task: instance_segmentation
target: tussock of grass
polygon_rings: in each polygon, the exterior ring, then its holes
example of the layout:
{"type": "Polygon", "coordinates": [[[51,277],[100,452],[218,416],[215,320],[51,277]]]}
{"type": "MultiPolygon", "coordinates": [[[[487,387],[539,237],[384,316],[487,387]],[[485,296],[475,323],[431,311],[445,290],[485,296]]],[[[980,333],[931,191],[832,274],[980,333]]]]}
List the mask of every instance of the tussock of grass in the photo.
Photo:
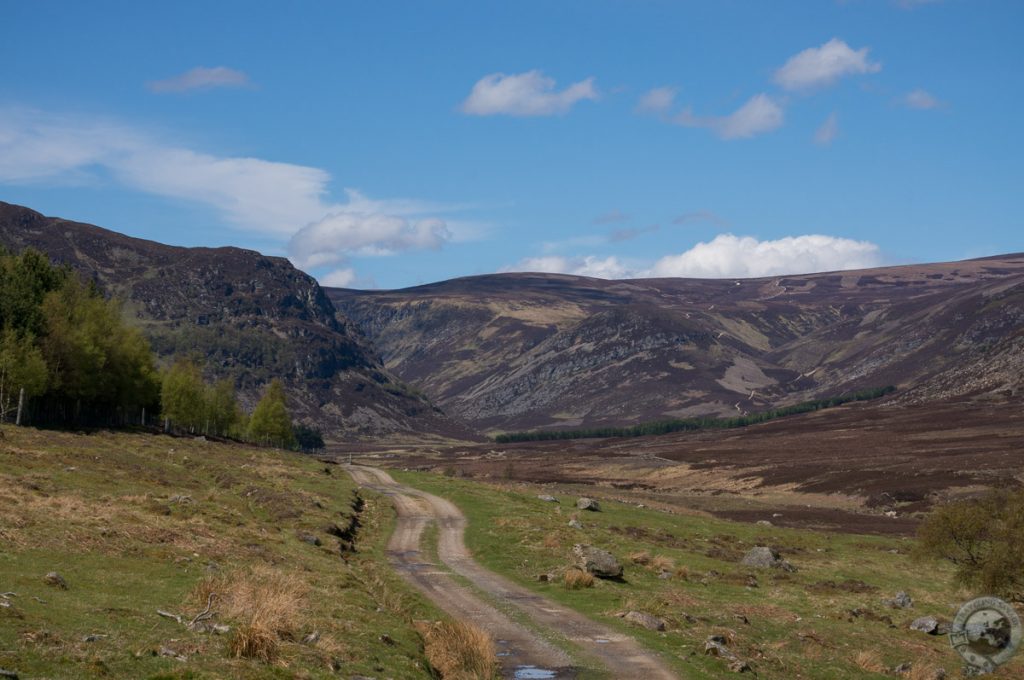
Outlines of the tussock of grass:
{"type": "Polygon", "coordinates": [[[650,565],[653,570],[658,571],[671,571],[675,569],[675,561],[670,557],[662,555],[659,555],[652,558],[650,565]]]}
{"type": "Polygon", "coordinates": [[[498,667],[495,644],[492,638],[483,630],[468,624],[456,621],[446,621],[433,623],[419,622],[417,627],[424,642],[425,654],[429,664],[440,676],[443,680],[491,680],[497,676],[498,667]]]}
{"type": "Polygon", "coordinates": [[[563,582],[566,589],[573,590],[592,587],[595,583],[595,579],[593,575],[587,572],[577,568],[569,568],[564,572],[563,582]]]}
{"type": "Polygon", "coordinates": [[[650,553],[646,551],[638,551],[629,554],[628,558],[632,563],[640,565],[646,565],[650,564],[651,558],[650,553]]]}
{"type": "Polygon", "coordinates": [[[854,660],[857,666],[863,670],[872,673],[882,673],[886,671],[886,667],[882,662],[880,655],[875,650],[862,650],[856,655],[854,660]]]}

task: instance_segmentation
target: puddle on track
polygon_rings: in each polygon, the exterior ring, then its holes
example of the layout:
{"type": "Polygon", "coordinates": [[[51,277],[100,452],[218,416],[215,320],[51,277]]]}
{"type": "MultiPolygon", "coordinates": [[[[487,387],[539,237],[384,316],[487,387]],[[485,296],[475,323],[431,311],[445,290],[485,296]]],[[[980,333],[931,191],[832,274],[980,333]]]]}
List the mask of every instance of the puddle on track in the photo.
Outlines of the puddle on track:
{"type": "Polygon", "coordinates": [[[516,680],[544,680],[553,679],[557,677],[556,671],[540,668],[533,666],[520,666],[515,669],[513,677],[516,680]]]}

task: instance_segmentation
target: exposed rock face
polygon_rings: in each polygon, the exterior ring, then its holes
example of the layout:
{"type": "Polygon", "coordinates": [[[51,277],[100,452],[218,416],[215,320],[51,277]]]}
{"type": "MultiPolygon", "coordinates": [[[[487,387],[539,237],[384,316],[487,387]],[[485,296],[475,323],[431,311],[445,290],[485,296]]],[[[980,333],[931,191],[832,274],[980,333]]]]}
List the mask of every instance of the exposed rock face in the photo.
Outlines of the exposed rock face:
{"type": "Polygon", "coordinates": [[[573,549],[576,565],[581,569],[599,578],[620,578],[624,572],[621,564],[611,553],[593,546],[582,544],[576,544],[573,549]]]}
{"type": "Polygon", "coordinates": [[[462,429],[438,413],[430,403],[391,377],[363,337],[344,316],[337,315],[332,303],[314,279],[293,267],[288,261],[237,248],[179,248],[130,237],[90,225],[47,217],[23,207],[0,202],[0,244],[15,252],[30,246],[98,281],[105,291],[126,301],[126,310],[138,319],[159,356],[196,353],[204,357],[208,378],[233,378],[244,406],[251,408],[258,399],[265,383],[276,376],[285,382],[290,407],[297,418],[323,428],[326,438],[333,439],[415,430],[455,433],[462,429]]]}
{"type": "Polygon", "coordinates": [[[396,291],[327,290],[332,299],[373,341],[391,370],[419,387],[446,410],[483,429],[504,430],[631,424],[643,420],[759,411],[812,398],[892,384],[904,388],[894,399],[916,403],[954,396],[1014,394],[1024,390],[1024,253],[960,262],[745,280],[666,279],[614,281],[550,274],[504,274],[465,278],[396,291]]]}
{"type": "Polygon", "coordinates": [[[796,571],[795,567],[781,557],[778,552],[771,548],[766,546],[757,546],[748,551],[741,561],[742,565],[757,568],[775,568],[790,572],[796,571]]]}
{"type": "Polygon", "coordinates": [[[600,511],[600,505],[597,500],[586,497],[580,497],[576,503],[576,507],[581,510],[593,511],[595,512],[600,511]]]}

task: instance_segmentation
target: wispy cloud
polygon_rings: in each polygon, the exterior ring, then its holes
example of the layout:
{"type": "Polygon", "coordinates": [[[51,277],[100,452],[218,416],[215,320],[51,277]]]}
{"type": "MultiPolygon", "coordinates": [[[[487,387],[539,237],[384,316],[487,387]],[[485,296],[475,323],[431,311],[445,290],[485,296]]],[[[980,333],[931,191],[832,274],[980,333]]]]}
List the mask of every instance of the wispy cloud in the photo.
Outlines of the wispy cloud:
{"type": "Polygon", "coordinates": [[[902,103],[909,108],[924,110],[933,109],[941,107],[943,103],[929,92],[921,88],[917,88],[906,94],[902,99],[902,103]]]}
{"type": "Polygon", "coordinates": [[[838,135],[839,131],[838,117],[837,113],[833,112],[826,119],[816,130],[814,136],[814,142],[819,146],[829,146],[838,135]]]}
{"type": "Polygon", "coordinates": [[[729,222],[712,211],[704,210],[698,210],[681,214],[672,220],[673,224],[682,226],[686,225],[704,223],[711,224],[720,227],[724,227],[728,226],[729,222]]]}
{"type": "Polygon", "coordinates": [[[492,115],[529,116],[547,116],[566,113],[577,103],[584,100],[597,100],[598,94],[592,77],[570,85],[562,90],[556,90],[556,82],[537,69],[519,74],[496,73],[485,76],[475,84],[470,94],[460,106],[462,112],[471,115],[488,116],[492,115]]]}
{"type": "Polygon", "coordinates": [[[343,263],[350,255],[389,254],[405,250],[439,248],[453,236],[447,225],[438,215],[453,208],[408,199],[374,200],[353,189],[346,190],[346,202],[330,201],[328,187],[331,175],[319,168],[246,157],[221,156],[170,143],[157,136],[115,121],[49,114],[33,110],[0,110],[0,183],[53,184],[112,181],[126,188],[207,206],[217,212],[226,224],[240,230],[289,240],[289,255],[299,266],[310,267],[343,263]]]}
{"type": "Polygon", "coordinates": [[[331,272],[319,278],[320,284],[324,286],[343,288],[351,286],[356,281],[356,272],[351,268],[343,268],[331,272]]]}
{"type": "Polygon", "coordinates": [[[632,240],[646,234],[657,232],[661,228],[657,223],[646,227],[642,227],[619,229],[612,232],[608,235],[608,242],[613,243],[622,242],[632,240]]]}
{"type": "Polygon", "coordinates": [[[615,256],[611,256],[603,258],[591,255],[577,257],[549,256],[526,258],[514,265],[501,269],[507,272],[537,272],[567,274],[607,279],[630,278],[634,271],[615,256]]]}
{"type": "Polygon", "coordinates": [[[808,90],[831,85],[844,76],[874,73],[881,70],[881,63],[869,61],[867,47],[855,50],[838,38],[834,38],[819,47],[806,49],[792,57],[774,73],[774,81],[784,89],[792,91],[808,90]]]}
{"type": "Polygon", "coordinates": [[[752,97],[733,113],[726,116],[699,117],[694,115],[690,109],[685,110],[676,116],[674,120],[677,124],[687,127],[709,128],[722,139],[729,140],[750,138],[779,128],[784,120],[784,113],[781,105],[768,95],[762,93],[752,97]]]}
{"type": "Polygon", "coordinates": [[[627,220],[630,217],[617,209],[613,209],[613,210],[593,218],[592,223],[596,225],[603,225],[620,222],[627,220]]]}
{"type": "Polygon", "coordinates": [[[148,89],[156,93],[179,93],[198,90],[205,90],[219,88],[238,88],[250,86],[251,82],[247,74],[243,72],[223,66],[210,68],[206,67],[197,67],[176,76],[160,80],[150,81],[147,85],[148,89]]]}
{"type": "Polygon", "coordinates": [[[665,114],[672,108],[677,92],[676,88],[667,86],[652,89],[642,95],[635,108],[636,113],[648,113],[665,114]]]}

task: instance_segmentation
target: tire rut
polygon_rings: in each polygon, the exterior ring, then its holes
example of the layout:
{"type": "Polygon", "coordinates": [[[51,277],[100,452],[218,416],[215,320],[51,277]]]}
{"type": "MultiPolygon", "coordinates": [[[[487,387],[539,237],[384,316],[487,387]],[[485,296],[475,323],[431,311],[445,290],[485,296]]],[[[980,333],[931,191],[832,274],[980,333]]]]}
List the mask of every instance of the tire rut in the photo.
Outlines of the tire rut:
{"type": "Polygon", "coordinates": [[[353,465],[345,467],[356,482],[392,498],[398,515],[397,525],[388,545],[388,556],[393,567],[416,588],[453,617],[470,622],[489,632],[499,642],[502,671],[505,677],[543,677],[574,678],[579,676],[568,655],[531,630],[513,620],[433,564],[425,561],[420,551],[422,533],[431,520],[438,525],[437,553],[439,560],[451,570],[491,596],[514,607],[546,634],[572,642],[590,659],[616,679],[674,680],[678,677],[653,653],[640,646],[633,638],[592,620],[575,611],[524,588],[482,567],[473,560],[463,540],[467,519],[454,504],[440,497],[398,483],[385,472],[376,468],[353,465]],[[530,676],[521,671],[525,666],[551,670],[555,676],[530,676]]]}

